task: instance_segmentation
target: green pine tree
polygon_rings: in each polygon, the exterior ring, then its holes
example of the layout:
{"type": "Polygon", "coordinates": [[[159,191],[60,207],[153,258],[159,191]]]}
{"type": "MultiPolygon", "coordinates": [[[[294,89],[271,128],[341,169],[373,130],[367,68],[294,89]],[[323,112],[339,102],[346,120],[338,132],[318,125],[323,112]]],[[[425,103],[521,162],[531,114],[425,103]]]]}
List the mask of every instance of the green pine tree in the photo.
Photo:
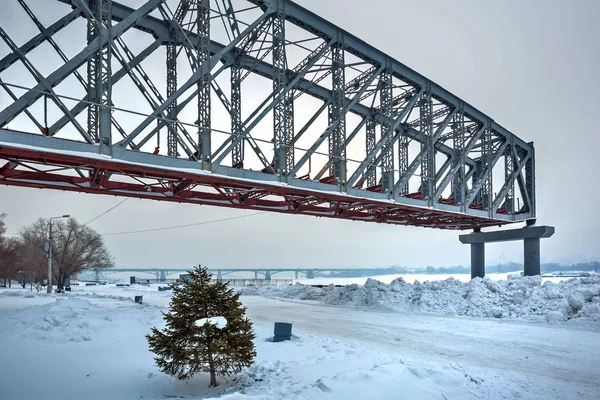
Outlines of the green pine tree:
{"type": "Polygon", "coordinates": [[[182,286],[172,286],[173,294],[170,304],[170,312],[163,314],[166,324],[165,330],[160,331],[154,327],[151,334],[146,335],[151,351],[156,354],[154,358],[159,368],[163,372],[181,379],[189,379],[198,372],[210,372],[210,387],[217,386],[216,375],[225,377],[235,373],[252,364],[256,353],[253,341],[255,337],[250,320],[245,315],[246,309],[239,300],[240,292],[236,293],[223,281],[212,281],[206,267],[197,266],[190,274],[190,279],[185,281],[182,286]],[[202,326],[196,326],[196,320],[219,316],[226,317],[227,325],[221,329],[212,324],[207,323],[202,326]]]}

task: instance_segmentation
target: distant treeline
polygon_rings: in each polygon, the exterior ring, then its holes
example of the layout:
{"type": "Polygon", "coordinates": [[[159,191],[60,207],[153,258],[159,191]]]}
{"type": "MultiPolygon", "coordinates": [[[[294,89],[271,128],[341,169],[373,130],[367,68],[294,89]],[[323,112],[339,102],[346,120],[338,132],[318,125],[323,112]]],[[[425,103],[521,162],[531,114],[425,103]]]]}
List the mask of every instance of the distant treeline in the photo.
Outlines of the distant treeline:
{"type": "MultiPolygon", "coordinates": [[[[570,271],[600,271],[600,262],[596,261],[590,262],[573,264],[545,263],[541,263],[541,272],[570,271]]],[[[416,270],[411,268],[401,267],[396,267],[398,271],[402,271],[397,273],[422,273],[424,272],[428,274],[453,274],[470,273],[470,267],[459,265],[460,266],[440,267],[427,266],[425,269],[416,270]]],[[[486,273],[504,273],[523,270],[523,264],[521,263],[510,262],[510,263],[491,265],[486,265],[486,273]]]]}

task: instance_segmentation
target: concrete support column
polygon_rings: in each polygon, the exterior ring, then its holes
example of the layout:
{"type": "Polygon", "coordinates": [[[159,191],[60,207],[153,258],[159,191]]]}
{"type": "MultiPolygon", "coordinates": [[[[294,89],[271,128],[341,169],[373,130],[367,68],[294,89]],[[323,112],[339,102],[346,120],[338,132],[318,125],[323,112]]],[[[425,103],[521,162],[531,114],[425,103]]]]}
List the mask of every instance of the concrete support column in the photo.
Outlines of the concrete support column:
{"type": "Polygon", "coordinates": [[[268,269],[265,273],[265,279],[267,280],[271,280],[271,273],[268,269]]]}
{"type": "Polygon", "coordinates": [[[314,279],[314,271],[312,270],[308,270],[307,273],[307,279],[314,279]]]}
{"type": "Polygon", "coordinates": [[[484,278],[485,272],[485,252],[484,247],[485,243],[503,242],[520,240],[524,240],[524,276],[531,276],[540,275],[541,271],[540,264],[540,238],[550,238],[555,232],[555,228],[550,226],[536,226],[531,222],[528,221],[527,227],[518,229],[490,232],[482,232],[478,230],[470,234],[458,236],[461,243],[471,244],[471,272],[472,278],[479,276],[484,278]]]}
{"type": "Polygon", "coordinates": [[[524,239],[524,276],[533,276],[541,274],[540,259],[540,241],[537,237],[532,239],[524,239]]]}
{"type": "Polygon", "coordinates": [[[298,277],[298,270],[295,270],[295,278],[297,281],[298,277]]]}
{"type": "Polygon", "coordinates": [[[485,275],[485,243],[471,243],[471,278],[479,277],[483,278],[485,275]]]}
{"type": "Polygon", "coordinates": [[[256,271],[254,271],[254,279],[257,280],[258,278],[258,272],[256,271]]]}
{"type": "Polygon", "coordinates": [[[223,272],[219,271],[217,273],[217,280],[222,280],[222,273],[223,272]]]}

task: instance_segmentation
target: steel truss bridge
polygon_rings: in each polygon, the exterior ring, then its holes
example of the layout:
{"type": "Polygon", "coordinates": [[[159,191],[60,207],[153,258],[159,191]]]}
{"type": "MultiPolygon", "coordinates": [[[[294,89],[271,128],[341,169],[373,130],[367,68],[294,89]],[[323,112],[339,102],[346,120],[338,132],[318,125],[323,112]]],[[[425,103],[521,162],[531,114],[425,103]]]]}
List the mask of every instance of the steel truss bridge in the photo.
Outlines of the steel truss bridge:
{"type": "MultiPolygon", "coordinates": [[[[382,268],[360,269],[338,268],[249,268],[213,269],[208,269],[208,272],[219,279],[231,274],[243,272],[254,274],[255,280],[260,276],[269,281],[274,274],[285,272],[293,272],[297,280],[301,274],[308,279],[323,276],[352,277],[385,275],[398,274],[405,269],[392,268],[382,268]]],[[[96,281],[102,275],[118,273],[126,273],[137,274],[141,273],[152,274],[156,275],[156,280],[165,281],[168,276],[175,274],[186,274],[190,271],[185,269],[133,268],[112,268],[96,270],[96,281]]]]}
{"type": "Polygon", "coordinates": [[[0,29],[0,184],[42,188],[394,224],[463,230],[535,219],[535,161],[533,144],[523,141],[476,108],[395,59],[308,10],[288,0],[136,0],[137,9],[112,0],[47,0],[36,9],[30,0],[10,0],[12,10],[0,29]]]}

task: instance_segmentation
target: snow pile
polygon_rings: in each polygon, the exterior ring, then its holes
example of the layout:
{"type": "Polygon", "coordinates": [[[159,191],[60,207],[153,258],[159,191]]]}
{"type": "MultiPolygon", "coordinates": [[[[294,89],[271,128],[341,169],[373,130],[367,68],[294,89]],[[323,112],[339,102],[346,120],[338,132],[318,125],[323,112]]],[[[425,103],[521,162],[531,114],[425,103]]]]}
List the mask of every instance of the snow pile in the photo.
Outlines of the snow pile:
{"type": "Polygon", "coordinates": [[[409,284],[401,278],[396,279],[388,285],[369,278],[363,286],[354,284],[342,287],[331,285],[322,288],[299,284],[291,286],[264,287],[259,290],[263,296],[307,300],[317,300],[331,305],[352,306],[362,308],[379,308],[413,312],[426,312],[485,318],[502,318],[532,320],[563,321],[574,319],[584,319],[600,322],[600,275],[594,274],[589,277],[577,278],[558,283],[546,282],[543,285],[540,277],[510,277],[505,281],[495,281],[488,278],[476,278],[467,283],[450,278],[444,281],[437,281],[409,284]]]}
{"type": "Polygon", "coordinates": [[[105,320],[109,320],[105,310],[84,300],[69,298],[64,299],[58,299],[54,302],[39,306],[26,308],[17,314],[8,315],[7,317],[0,319],[0,334],[10,334],[37,340],[53,342],[70,342],[92,341],[93,328],[90,324],[89,314],[101,314],[105,320]]]}

